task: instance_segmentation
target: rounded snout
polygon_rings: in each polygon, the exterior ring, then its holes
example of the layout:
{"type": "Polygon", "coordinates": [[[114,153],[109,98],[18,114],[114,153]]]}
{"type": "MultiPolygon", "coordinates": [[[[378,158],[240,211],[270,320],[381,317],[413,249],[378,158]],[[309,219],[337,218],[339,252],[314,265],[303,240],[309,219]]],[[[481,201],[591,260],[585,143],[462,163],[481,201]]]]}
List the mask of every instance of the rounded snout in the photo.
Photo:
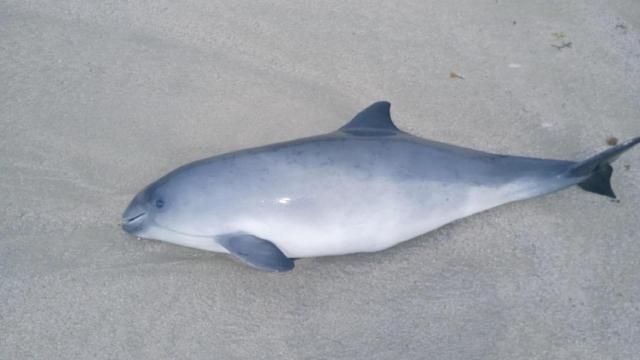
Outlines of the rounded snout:
{"type": "Polygon", "coordinates": [[[137,195],[131,202],[124,212],[122,216],[122,228],[127,232],[134,235],[139,234],[144,227],[145,220],[147,216],[147,212],[144,206],[140,195],[137,195]]]}

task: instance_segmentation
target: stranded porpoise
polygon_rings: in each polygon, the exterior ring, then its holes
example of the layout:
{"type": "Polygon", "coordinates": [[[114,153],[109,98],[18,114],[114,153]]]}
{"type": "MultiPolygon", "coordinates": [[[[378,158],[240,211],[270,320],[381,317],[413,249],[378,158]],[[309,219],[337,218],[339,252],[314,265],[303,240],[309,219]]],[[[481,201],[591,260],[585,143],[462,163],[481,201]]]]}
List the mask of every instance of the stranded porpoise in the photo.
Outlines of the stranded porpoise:
{"type": "Polygon", "coordinates": [[[139,237],[159,240],[210,251],[229,253],[249,266],[268,271],[288,271],[294,267],[294,260],[299,258],[379,251],[435,229],[455,220],[506,203],[551,193],[577,184],[587,191],[615,198],[610,185],[611,163],[622,153],[640,142],[640,137],[624,142],[582,162],[542,159],[492,154],[420,138],[399,130],[391,121],[389,102],[377,102],[364,110],[338,131],[323,135],[229,153],[201,160],[182,166],[149,185],[136,195],[123,214],[123,229],[139,237]]]}

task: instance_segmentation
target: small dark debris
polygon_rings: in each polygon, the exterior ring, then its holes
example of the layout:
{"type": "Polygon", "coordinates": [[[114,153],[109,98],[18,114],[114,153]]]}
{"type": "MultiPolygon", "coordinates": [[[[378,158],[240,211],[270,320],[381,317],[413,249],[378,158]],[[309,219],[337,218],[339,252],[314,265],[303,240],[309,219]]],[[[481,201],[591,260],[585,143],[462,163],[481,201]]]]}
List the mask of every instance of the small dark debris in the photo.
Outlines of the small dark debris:
{"type": "Polygon", "coordinates": [[[451,79],[460,79],[464,80],[464,77],[461,76],[454,72],[450,72],[449,77],[451,79]]]}
{"type": "Polygon", "coordinates": [[[518,23],[514,20],[513,22],[512,20],[512,24],[515,25],[518,23]]]}
{"type": "Polygon", "coordinates": [[[556,45],[554,44],[550,45],[556,48],[556,49],[561,50],[567,48],[571,48],[572,46],[572,42],[564,42],[560,45],[556,45]]]}
{"type": "Polygon", "coordinates": [[[625,164],[624,167],[624,169],[628,171],[629,169],[630,171],[631,166],[629,164],[625,164]]]}
{"type": "Polygon", "coordinates": [[[609,137],[606,142],[609,146],[613,146],[617,145],[619,140],[615,137],[609,137]]]}
{"type": "Polygon", "coordinates": [[[620,203],[620,200],[618,199],[611,199],[611,202],[616,203],[620,203]]]}
{"type": "Polygon", "coordinates": [[[619,25],[618,23],[615,27],[616,30],[620,30],[618,31],[622,34],[627,34],[627,26],[621,23],[619,25]]]}

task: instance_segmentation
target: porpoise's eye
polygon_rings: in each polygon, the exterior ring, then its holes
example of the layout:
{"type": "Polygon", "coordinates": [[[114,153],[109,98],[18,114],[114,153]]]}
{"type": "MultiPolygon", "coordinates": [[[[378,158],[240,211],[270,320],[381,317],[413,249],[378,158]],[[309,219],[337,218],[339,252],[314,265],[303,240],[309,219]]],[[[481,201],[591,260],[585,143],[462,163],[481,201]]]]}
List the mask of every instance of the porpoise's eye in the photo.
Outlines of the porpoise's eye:
{"type": "Polygon", "coordinates": [[[156,209],[157,208],[162,208],[164,205],[164,201],[161,199],[157,199],[155,202],[156,209]]]}

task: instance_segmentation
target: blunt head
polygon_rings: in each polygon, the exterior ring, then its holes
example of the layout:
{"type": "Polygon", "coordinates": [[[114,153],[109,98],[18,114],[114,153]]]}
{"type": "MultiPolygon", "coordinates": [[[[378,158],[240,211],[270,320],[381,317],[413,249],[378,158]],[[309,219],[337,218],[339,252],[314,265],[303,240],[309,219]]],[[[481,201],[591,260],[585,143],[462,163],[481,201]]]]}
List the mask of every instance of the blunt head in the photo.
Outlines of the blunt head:
{"type": "Polygon", "coordinates": [[[158,222],[165,216],[167,212],[171,211],[172,205],[168,197],[169,180],[165,178],[163,178],[146,187],[135,196],[125,210],[122,216],[122,228],[127,232],[133,235],[141,237],[146,237],[146,235],[153,226],[157,226],[158,222]]]}
{"type": "Polygon", "coordinates": [[[147,186],[134,197],[122,215],[122,227],[126,232],[141,238],[158,240],[202,248],[193,244],[206,238],[210,243],[210,237],[218,232],[220,225],[226,223],[225,210],[228,206],[228,197],[224,198],[229,182],[217,174],[225,174],[224,168],[212,166],[209,158],[188,164],[176,169],[147,186]]]}
{"type": "Polygon", "coordinates": [[[139,238],[152,239],[213,251],[222,251],[217,243],[211,241],[211,235],[217,233],[217,226],[216,219],[220,217],[222,207],[220,199],[211,195],[216,193],[210,185],[211,176],[203,176],[203,169],[194,164],[177,169],[146,187],[135,196],[122,215],[122,228],[127,232],[139,238]]]}
{"type": "Polygon", "coordinates": [[[147,186],[135,196],[125,210],[122,216],[122,229],[137,237],[167,241],[174,239],[178,234],[187,235],[196,233],[197,229],[192,226],[194,221],[198,221],[197,210],[202,197],[200,183],[193,181],[198,177],[191,176],[190,167],[175,170],[147,186]]]}

